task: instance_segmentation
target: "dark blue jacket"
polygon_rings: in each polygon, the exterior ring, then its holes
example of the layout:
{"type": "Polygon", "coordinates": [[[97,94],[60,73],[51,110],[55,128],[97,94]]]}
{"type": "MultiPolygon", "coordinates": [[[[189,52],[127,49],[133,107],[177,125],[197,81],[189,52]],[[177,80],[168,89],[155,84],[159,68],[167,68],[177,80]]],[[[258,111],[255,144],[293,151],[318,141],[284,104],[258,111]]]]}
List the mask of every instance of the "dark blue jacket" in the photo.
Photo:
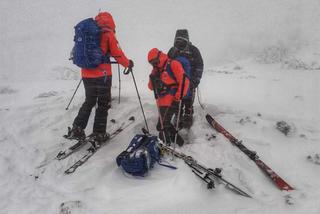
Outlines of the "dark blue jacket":
{"type": "Polygon", "coordinates": [[[196,88],[199,84],[202,77],[203,69],[204,65],[203,64],[203,60],[199,50],[197,50],[199,49],[190,43],[192,42],[190,42],[186,50],[181,51],[174,47],[171,48],[168,53],[169,58],[174,59],[179,56],[183,56],[187,58],[190,62],[191,68],[191,77],[192,87],[196,88]]]}

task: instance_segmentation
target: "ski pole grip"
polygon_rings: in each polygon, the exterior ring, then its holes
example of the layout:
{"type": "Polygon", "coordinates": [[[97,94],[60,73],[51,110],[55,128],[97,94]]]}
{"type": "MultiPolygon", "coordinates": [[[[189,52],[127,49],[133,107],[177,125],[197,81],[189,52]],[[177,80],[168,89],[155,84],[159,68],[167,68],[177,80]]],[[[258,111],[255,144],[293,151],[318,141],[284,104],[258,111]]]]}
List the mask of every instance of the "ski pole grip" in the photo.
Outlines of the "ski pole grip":
{"type": "Polygon", "coordinates": [[[128,74],[131,72],[132,72],[132,68],[125,68],[123,72],[123,74],[127,75],[128,74]]]}

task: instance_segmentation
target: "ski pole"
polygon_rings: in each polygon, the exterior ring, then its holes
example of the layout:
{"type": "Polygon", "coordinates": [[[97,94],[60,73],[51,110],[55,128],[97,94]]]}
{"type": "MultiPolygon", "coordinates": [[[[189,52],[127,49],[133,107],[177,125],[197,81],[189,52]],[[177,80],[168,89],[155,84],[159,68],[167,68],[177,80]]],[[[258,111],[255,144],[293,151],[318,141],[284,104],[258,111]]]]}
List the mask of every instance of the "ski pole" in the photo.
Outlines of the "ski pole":
{"type": "Polygon", "coordinates": [[[140,105],[144,119],[147,130],[149,133],[149,129],[145,115],[144,110],[142,105],[140,96],[137,86],[134,75],[132,71],[132,67],[131,69],[126,69],[122,72],[125,74],[131,73],[135,87],[137,94],[140,105]]]}
{"type": "Polygon", "coordinates": [[[120,70],[120,66],[118,63],[118,72],[119,86],[119,91],[118,104],[120,104],[120,99],[121,95],[120,97],[121,93],[121,81],[120,70]]]}
{"type": "MultiPolygon", "coordinates": [[[[121,91],[121,83],[120,70],[120,66],[118,62],[116,61],[110,61],[109,64],[117,64],[118,69],[118,73],[119,85],[119,91],[118,104],[120,104],[120,99],[121,95],[120,97],[121,91]]],[[[118,58],[121,56],[113,56],[113,58],[118,58]]]]}
{"type": "Polygon", "coordinates": [[[154,80],[151,74],[149,77],[151,81],[153,88],[154,94],[155,100],[156,98],[156,103],[158,111],[159,118],[161,130],[161,134],[162,133],[165,144],[166,146],[167,144],[166,136],[164,130],[163,120],[160,109],[158,102],[158,97],[159,97],[156,90],[154,80]]]}
{"type": "MultiPolygon", "coordinates": [[[[175,152],[177,137],[178,137],[178,133],[180,118],[181,111],[182,101],[183,94],[185,85],[185,81],[186,77],[187,76],[183,75],[183,79],[182,84],[180,96],[179,107],[178,112],[176,125],[175,136],[174,142],[173,149],[175,152]]],[[[174,155],[172,152],[172,160],[174,159],[174,155]]]]}
{"type": "Polygon", "coordinates": [[[73,95],[70,100],[68,106],[67,104],[66,110],[68,110],[71,103],[80,85],[82,81],[82,80],[81,78],[75,90],[73,95]]]}

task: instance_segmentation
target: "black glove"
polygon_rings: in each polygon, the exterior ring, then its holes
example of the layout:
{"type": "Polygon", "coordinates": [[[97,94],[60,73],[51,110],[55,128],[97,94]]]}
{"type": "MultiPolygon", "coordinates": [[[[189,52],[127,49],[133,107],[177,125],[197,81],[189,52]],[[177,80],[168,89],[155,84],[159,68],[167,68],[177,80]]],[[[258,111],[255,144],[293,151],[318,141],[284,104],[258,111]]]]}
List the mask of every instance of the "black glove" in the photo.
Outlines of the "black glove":
{"type": "Polygon", "coordinates": [[[127,68],[122,72],[126,75],[128,75],[131,71],[132,73],[132,69],[134,66],[134,64],[132,60],[129,60],[129,64],[127,68]]]}
{"type": "Polygon", "coordinates": [[[128,68],[131,69],[134,67],[134,63],[130,58],[128,68]]]}

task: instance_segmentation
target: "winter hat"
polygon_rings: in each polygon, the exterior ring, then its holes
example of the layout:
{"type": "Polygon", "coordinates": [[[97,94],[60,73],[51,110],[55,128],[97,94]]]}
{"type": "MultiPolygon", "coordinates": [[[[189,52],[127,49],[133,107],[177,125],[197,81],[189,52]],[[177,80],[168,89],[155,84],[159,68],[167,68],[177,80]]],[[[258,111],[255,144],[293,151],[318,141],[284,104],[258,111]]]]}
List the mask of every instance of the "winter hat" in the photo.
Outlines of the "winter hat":
{"type": "Polygon", "coordinates": [[[148,62],[155,67],[162,67],[167,59],[168,58],[167,55],[162,52],[158,49],[156,48],[152,48],[148,53],[148,62]]]}
{"type": "Polygon", "coordinates": [[[186,29],[179,29],[176,31],[175,38],[175,42],[178,38],[179,39],[185,40],[189,42],[189,37],[188,30],[186,29]]]}
{"type": "Polygon", "coordinates": [[[185,50],[187,47],[189,43],[189,37],[188,30],[186,29],[178,29],[176,32],[174,43],[174,47],[175,47],[180,50],[185,50]]]}
{"type": "Polygon", "coordinates": [[[156,59],[157,58],[160,51],[156,48],[153,48],[149,51],[148,56],[148,61],[150,62],[156,59]]]}

